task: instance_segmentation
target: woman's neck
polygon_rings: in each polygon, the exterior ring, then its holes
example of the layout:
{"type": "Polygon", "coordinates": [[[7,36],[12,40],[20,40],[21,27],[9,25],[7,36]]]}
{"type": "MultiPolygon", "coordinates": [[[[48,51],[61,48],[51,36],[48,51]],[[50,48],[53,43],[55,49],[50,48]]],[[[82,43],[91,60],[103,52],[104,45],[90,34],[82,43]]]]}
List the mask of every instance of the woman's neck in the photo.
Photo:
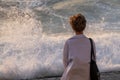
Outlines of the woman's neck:
{"type": "Polygon", "coordinates": [[[77,36],[78,35],[83,34],[83,32],[75,32],[77,36]]]}

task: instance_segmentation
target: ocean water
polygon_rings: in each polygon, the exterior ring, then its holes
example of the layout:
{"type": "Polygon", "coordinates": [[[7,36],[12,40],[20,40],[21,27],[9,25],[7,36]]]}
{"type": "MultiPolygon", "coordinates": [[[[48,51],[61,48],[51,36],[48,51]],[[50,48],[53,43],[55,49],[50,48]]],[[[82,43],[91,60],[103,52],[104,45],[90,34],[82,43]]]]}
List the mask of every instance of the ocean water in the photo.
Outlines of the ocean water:
{"type": "Polygon", "coordinates": [[[87,27],[85,31],[85,34],[89,37],[93,38],[96,44],[97,56],[97,63],[99,68],[101,72],[116,71],[120,71],[120,59],[119,57],[120,47],[120,2],[119,0],[0,0],[0,79],[29,79],[38,77],[51,76],[55,76],[60,75],[63,73],[62,52],[65,41],[70,37],[74,35],[73,31],[72,31],[68,21],[69,21],[69,16],[74,15],[72,14],[80,13],[84,14],[87,20],[87,27]]]}

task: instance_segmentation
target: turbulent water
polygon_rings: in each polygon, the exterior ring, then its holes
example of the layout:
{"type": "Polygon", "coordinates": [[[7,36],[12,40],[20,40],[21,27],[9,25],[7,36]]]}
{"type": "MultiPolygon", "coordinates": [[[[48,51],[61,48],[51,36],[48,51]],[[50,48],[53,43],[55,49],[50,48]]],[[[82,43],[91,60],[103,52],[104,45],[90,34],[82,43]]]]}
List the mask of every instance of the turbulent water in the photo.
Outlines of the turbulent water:
{"type": "Polygon", "coordinates": [[[77,13],[81,13],[84,14],[87,19],[87,27],[85,33],[88,37],[92,37],[94,40],[96,44],[97,54],[97,63],[101,72],[112,71],[119,71],[120,69],[120,57],[119,59],[120,53],[120,4],[120,0],[0,0],[0,79],[22,79],[38,77],[51,76],[61,75],[63,71],[62,55],[62,51],[65,40],[74,35],[73,31],[71,29],[68,21],[69,17],[70,16],[77,13]]]}

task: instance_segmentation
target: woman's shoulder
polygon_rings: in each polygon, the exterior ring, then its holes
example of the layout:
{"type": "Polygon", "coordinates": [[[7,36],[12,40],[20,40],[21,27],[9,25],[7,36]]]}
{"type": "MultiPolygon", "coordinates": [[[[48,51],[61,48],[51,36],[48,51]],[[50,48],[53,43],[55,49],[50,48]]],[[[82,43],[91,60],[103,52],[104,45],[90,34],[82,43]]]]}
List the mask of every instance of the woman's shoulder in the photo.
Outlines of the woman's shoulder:
{"type": "Polygon", "coordinates": [[[67,44],[78,41],[79,39],[79,41],[82,40],[88,40],[88,36],[87,38],[86,36],[82,34],[83,35],[76,35],[71,37],[66,40],[66,44],[67,44]]]}
{"type": "Polygon", "coordinates": [[[76,39],[80,39],[85,38],[87,39],[89,37],[87,37],[83,34],[79,34],[81,35],[76,35],[69,38],[68,41],[76,39]]]}

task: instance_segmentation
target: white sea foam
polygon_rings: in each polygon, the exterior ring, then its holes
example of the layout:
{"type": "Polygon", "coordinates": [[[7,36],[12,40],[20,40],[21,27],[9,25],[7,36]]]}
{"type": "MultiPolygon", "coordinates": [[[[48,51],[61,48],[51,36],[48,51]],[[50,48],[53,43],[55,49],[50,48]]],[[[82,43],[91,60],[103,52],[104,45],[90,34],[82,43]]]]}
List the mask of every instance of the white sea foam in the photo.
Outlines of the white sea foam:
{"type": "MultiPolygon", "coordinates": [[[[42,23],[42,19],[38,20],[35,18],[37,17],[31,9],[27,8],[21,10],[21,8],[19,9],[15,7],[9,7],[10,10],[1,8],[1,12],[2,11],[6,13],[6,19],[2,19],[0,23],[0,79],[4,78],[5,79],[17,79],[24,78],[22,79],[37,77],[49,76],[58,75],[62,74],[63,70],[62,55],[63,46],[66,40],[73,35],[71,32],[63,32],[56,34],[57,33],[48,34],[46,33],[47,31],[43,31],[44,27],[42,23]]],[[[112,26],[111,25],[111,29],[107,31],[106,28],[109,24],[105,22],[105,17],[103,17],[100,23],[96,22],[97,23],[92,23],[87,25],[88,27],[85,33],[88,37],[92,37],[94,40],[96,44],[97,53],[97,62],[101,71],[105,71],[118,70],[120,69],[120,58],[119,60],[120,53],[119,55],[120,49],[120,36],[119,29],[117,26],[114,32],[112,26]]],[[[53,13],[53,16],[56,16],[63,20],[64,17],[61,18],[62,15],[53,13]]],[[[113,24],[115,25],[119,25],[119,21],[113,24]]],[[[53,29],[57,30],[54,25],[54,28],[49,28],[48,30],[49,32],[49,29],[53,29]]],[[[46,26],[53,25],[51,24],[50,24],[46,26]]],[[[52,13],[48,14],[51,15],[52,13]]],[[[53,20],[53,18],[50,19],[53,20]]]]}

